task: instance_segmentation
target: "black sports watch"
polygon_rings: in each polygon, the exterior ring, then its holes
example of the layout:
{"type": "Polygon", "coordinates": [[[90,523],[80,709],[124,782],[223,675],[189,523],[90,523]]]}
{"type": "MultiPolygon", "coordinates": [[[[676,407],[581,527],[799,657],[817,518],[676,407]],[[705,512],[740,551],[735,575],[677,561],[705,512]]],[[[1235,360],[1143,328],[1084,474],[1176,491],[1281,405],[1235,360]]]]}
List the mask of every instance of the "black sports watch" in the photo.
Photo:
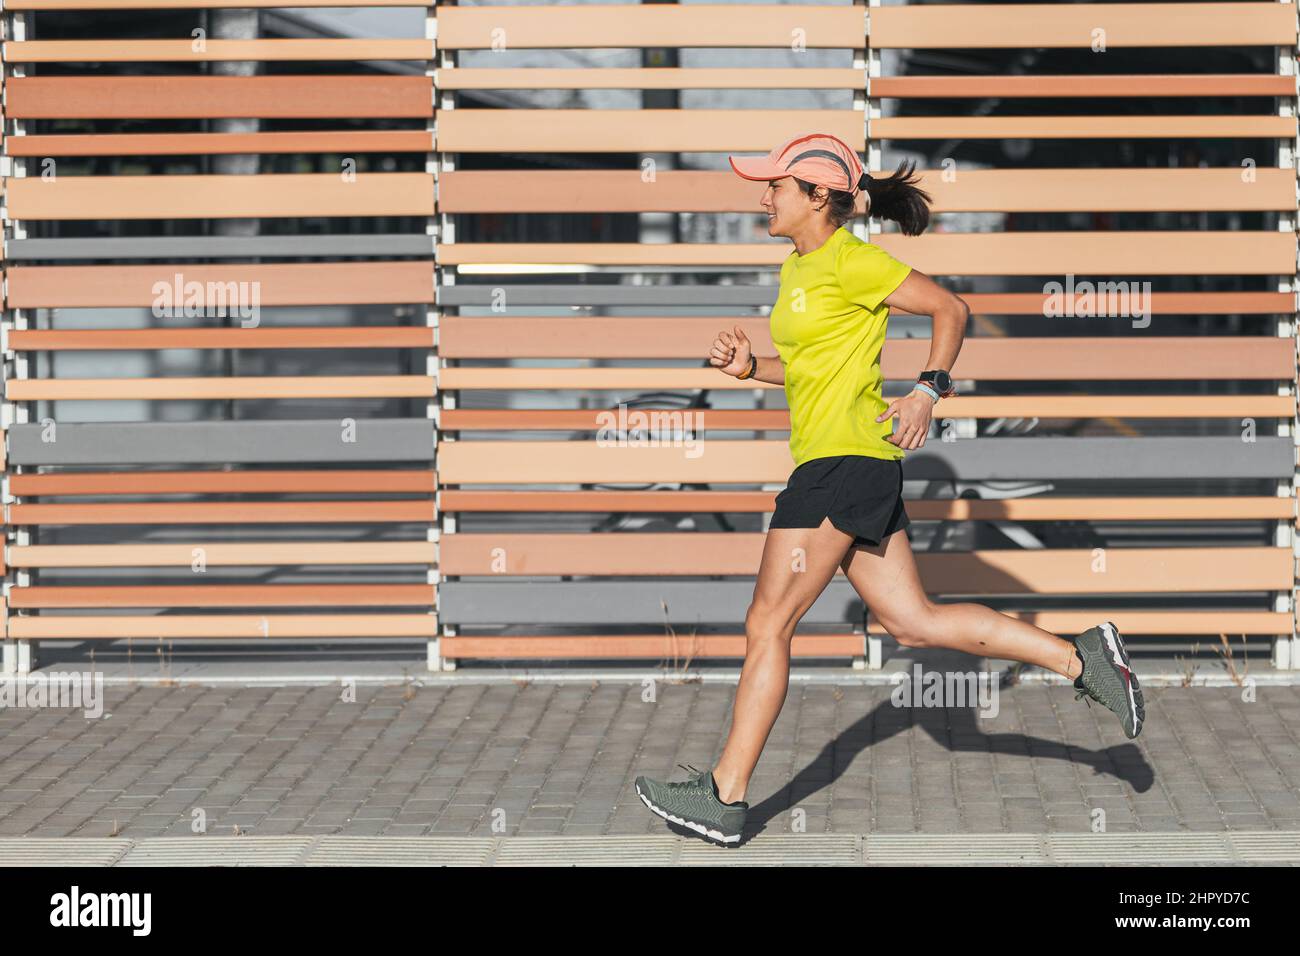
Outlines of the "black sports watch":
{"type": "Polygon", "coordinates": [[[947,397],[955,392],[950,375],[946,370],[924,370],[918,377],[918,381],[928,383],[939,394],[940,398],[947,397]]]}

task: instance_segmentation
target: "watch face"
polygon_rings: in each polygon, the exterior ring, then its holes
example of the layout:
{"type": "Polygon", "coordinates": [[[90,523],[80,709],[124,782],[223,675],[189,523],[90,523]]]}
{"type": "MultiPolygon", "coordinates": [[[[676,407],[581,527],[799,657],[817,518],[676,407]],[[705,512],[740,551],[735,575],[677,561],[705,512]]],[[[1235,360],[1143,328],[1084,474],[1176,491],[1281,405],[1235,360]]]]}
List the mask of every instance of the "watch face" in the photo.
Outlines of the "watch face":
{"type": "Polygon", "coordinates": [[[935,384],[941,392],[946,392],[951,386],[951,376],[945,371],[940,370],[935,378],[935,384]]]}

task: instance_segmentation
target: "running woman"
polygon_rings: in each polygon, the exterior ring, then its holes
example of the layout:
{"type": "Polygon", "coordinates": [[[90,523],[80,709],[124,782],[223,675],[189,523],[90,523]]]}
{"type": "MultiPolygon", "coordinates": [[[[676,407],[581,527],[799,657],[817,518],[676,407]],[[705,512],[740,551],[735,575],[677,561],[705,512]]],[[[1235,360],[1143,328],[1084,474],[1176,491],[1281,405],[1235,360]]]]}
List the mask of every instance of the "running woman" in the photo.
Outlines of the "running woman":
{"type": "Polygon", "coordinates": [[[977,603],[932,604],[921,584],[905,529],[909,524],[902,497],[902,457],[925,444],[935,402],[954,393],[949,373],[960,350],[970,309],[962,298],[843,227],[855,214],[855,196],[865,189],[868,214],[898,222],[904,234],[919,235],[929,223],[928,195],[913,184],[910,166],[878,181],[865,172],[856,153],[834,135],[812,134],[793,137],[763,157],[729,157],[734,172],[747,179],[769,182],[760,202],[769,219],[769,235],[790,238],[795,248],[783,263],[769,330],[779,355],[758,357],[740,326],[717,334],[709,363],[727,375],[784,386],[790,413],[790,448],[795,468],[776,501],[746,622],[747,650],[735,699],[732,725],[722,756],[712,770],[685,766],[693,775],[682,783],[636,777],[634,790],[653,812],[725,846],[740,842],[748,808],[745,798],[750,778],[788,693],[790,645],[796,626],[840,568],[882,627],[905,647],[953,648],[978,656],[1023,661],[1073,679],[1077,698],[1092,698],[1117,714],[1128,739],[1139,735],[1144,717],[1143,695],[1118,630],[1107,620],[1068,640],[977,603]],[[880,359],[890,306],[933,318],[930,358],[910,393],[889,403],[883,398],[880,359]]]}

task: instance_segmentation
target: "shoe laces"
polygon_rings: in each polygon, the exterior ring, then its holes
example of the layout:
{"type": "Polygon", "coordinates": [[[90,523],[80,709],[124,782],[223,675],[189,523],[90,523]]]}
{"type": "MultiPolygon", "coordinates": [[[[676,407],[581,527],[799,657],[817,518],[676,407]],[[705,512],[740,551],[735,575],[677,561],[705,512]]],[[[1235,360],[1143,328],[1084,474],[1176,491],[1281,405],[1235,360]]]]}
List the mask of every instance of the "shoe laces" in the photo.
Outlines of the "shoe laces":
{"type": "Polygon", "coordinates": [[[676,765],[694,774],[693,778],[687,781],[679,782],[671,782],[667,783],[667,787],[674,788],[693,787],[698,785],[699,779],[704,772],[690,765],[684,765],[680,763],[676,765]]]}

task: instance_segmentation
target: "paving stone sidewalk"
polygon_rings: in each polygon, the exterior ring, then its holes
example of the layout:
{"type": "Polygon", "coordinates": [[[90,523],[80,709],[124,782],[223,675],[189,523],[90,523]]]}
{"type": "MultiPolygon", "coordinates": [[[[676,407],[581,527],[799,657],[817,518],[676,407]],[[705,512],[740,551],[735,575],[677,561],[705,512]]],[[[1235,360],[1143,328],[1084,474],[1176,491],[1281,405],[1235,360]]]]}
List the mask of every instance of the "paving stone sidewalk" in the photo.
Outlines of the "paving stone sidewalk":
{"type": "MultiPolygon", "coordinates": [[[[105,716],[88,720],[79,709],[0,707],[0,836],[140,838],[189,835],[198,810],[210,835],[617,835],[665,833],[665,823],[640,804],[630,784],[637,773],[684,779],[677,762],[710,767],[725,741],[734,684],[658,682],[655,702],[644,702],[641,682],[357,686],[351,703],[339,686],[237,687],[106,686],[105,716]]],[[[1251,702],[1235,687],[1155,687],[1146,691],[1148,723],[1136,742],[1125,739],[1114,716],[1097,705],[1087,706],[1065,685],[1021,684],[1000,690],[997,716],[981,716],[976,708],[894,707],[889,686],[793,683],[748,792],[751,831],[772,833],[1018,833],[1089,832],[1096,810],[1105,810],[1105,831],[1300,830],[1300,686],[1258,686],[1251,702]]]]}

